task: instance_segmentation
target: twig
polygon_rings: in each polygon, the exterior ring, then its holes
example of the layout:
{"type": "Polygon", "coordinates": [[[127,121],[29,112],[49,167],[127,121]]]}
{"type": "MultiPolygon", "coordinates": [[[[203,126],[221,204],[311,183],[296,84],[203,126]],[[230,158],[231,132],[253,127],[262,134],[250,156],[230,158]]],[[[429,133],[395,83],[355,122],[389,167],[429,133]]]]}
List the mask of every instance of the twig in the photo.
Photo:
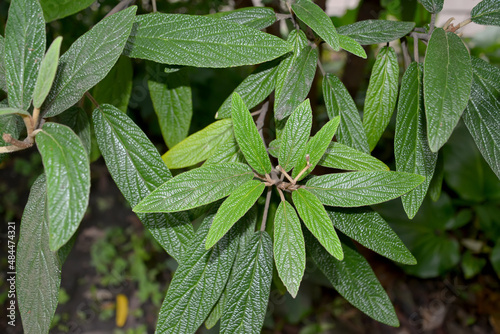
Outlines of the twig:
{"type": "Polygon", "coordinates": [[[282,167],[278,165],[276,168],[276,169],[283,174],[281,175],[285,177],[293,184],[297,183],[296,182],[283,168],[282,170],[282,167]]]}
{"type": "Polygon", "coordinates": [[[96,107],[100,107],[99,103],[98,103],[92,95],[87,91],[86,90],[85,95],[88,99],[89,97],[89,99],[96,107]]]}
{"type": "Polygon", "coordinates": [[[5,133],[2,135],[2,139],[7,143],[24,149],[32,146],[32,143],[27,142],[18,140],[18,139],[13,138],[11,134],[5,133]]]}
{"type": "Polygon", "coordinates": [[[306,160],[307,164],[306,165],[295,178],[293,184],[295,185],[296,183],[300,178],[312,165],[311,163],[310,165],[310,158],[309,154],[306,154],[306,160]]]}
{"type": "Polygon", "coordinates": [[[34,108],[33,111],[32,122],[33,128],[36,128],[38,123],[40,113],[40,109],[38,108],[34,108]]]}
{"type": "Polygon", "coordinates": [[[415,62],[419,63],[419,48],[418,43],[419,39],[416,37],[414,37],[414,58],[415,62]]]}
{"type": "Polygon", "coordinates": [[[267,192],[263,215],[261,227],[261,231],[265,231],[266,226],[267,218],[270,202],[271,197],[272,193],[272,187],[268,187],[268,191],[267,192]]]}
{"type": "Polygon", "coordinates": [[[106,14],[105,18],[114,14],[128,7],[134,0],[122,0],[110,11],[106,14]]]}
{"type": "Polygon", "coordinates": [[[409,66],[411,62],[411,59],[408,48],[408,42],[406,37],[403,37],[399,40],[401,40],[401,45],[403,52],[403,57],[405,69],[406,70],[409,66]]]}
{"type": "Polygon", "coordinates": [[[434,13],[431,15],[431,19],[429,31],[429,36],[431,35],[434,29],[435,25],[436,17],[436,13],[434,13]]]}
{"type": "Polygon", "coordinates": [[[153,12],[156,13],[157,11],[157,9],[156,0],[152,0],[152,2],[153,12]]]}
{"type": "Polygon", "coordinates": [[[320,60],[319,61],[319,57],[317,63],[317,64],[323,77],[327,74],[326,73],[322,64],[320,60]]]}
{"type": "Polygon", "coordinates": [[[276,13],[276,20],[279,21],[286,19],[290,19],[292,18],[292,14],[286,14],[280,13],[276,13]]]}
{"type": "Polygon", "coordinates": [[[283,193],[281,189],[279,188],[277,188],[279,194],[282,202],[285,202],[285,198],[283,193]]]}
{"type": "Polygon", "coordinates": [[[269,101],[266,101],[263,105],[260,110],[259,116],[255,123],[265,147],[266,147],[267,150],[267,145],[266,145],[263,133],[263,128],[267,112],[268,112],[269,106],[269,101]]]}
{"type": "Polygon", "coordinates": [[[446,30],[447,30],[450,25],[455,18],[453,17],[452,17],[448,19],[443,26],[443,29],[446,30]]]}

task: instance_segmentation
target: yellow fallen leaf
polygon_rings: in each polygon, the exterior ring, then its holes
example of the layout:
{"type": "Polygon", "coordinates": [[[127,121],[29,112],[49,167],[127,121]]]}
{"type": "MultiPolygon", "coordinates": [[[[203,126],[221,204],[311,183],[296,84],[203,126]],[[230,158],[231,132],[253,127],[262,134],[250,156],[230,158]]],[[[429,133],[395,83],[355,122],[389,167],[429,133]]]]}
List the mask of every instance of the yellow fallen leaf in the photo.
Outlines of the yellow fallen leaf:
{"type": "Polygon", "coordinates": [[[118,294],[116,297],[116,326],[119,327],[123,327],[125,324],[128,314],[128,301],[127,297],[123,294],[118,294]]]}

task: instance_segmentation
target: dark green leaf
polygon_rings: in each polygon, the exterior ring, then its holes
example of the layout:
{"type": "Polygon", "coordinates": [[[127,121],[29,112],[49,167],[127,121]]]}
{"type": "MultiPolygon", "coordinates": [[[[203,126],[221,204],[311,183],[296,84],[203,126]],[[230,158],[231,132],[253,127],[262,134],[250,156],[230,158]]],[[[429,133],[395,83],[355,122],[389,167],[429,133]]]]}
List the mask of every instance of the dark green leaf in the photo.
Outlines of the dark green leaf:
{"type": "Polygon", "coordinates": [[[500,3],[496,0],[483,0],[474,7],[471,12],[471,19],[474,23],[486,25],[493,25],[500,26],[500,3]]]}
{"type": "Polygon", "coordinates": [[[390,42],[398,39],[410,33],[415,26],[415,22],[402,22],[386,20],[365,20],[363,21],[359,21],[352,24],[338,27],[337,30],[339,34],[347,36],[353,39],[362,45],[378,44],[390,42]]]}
{"type": "Polygon", "coordinates": [[[92,92],[93,96],[99,104],[111,104],[126,113],[132,90],[132,84],[133,70],[130,58],[121,56],[113,67],[102,81],[101,81],[93,88],[92,92]]]}
{"type": "Polygon", "coordinates": [[[33,94],[33,106],[39,109],[47,96],[53,83],[56,73],[58,65],[60,49],[62,41],[62,37],[58,36],[52,43],[42,60],[38,74],[33,94]]]}
{"type": "Polygon", "coordinates": [[[340,47],[343,49],[360,57],[366,59],[367,57],[365,50],[363,49],[359,43],[350,37],[343,35],[339,35],[338,38],[339,36],[340,47]]]}
{"type": "Polygon", "coordinates": [[[42,7],[44,16],[46,22],[50,22],[76,13],[90,6],[96,0],[81,0],[77,1],[69,0],[39,0],[42,7]]]}
{"type": "Polygon", "coordinates": [[[7,92],[6,78],[5,73],[5,67],[4,62],[5,62],[4,58],[5,50],[5,40],[0,34],[0,90],[2,90],[5,92],[7,92]]]}
{"type": "Polygon", "coordinates": [[[471,251],[470,252],[469,250],[464,253],[462,257],[461,266],[464,276],[465,279],[469,279],[472,278],[481,272],[481,271],[486,264],[486,259],[477,257],[473,255],[471,251]]]}
{"type": "Polygon", "coordinates": [[[498,277],[500,277],[500,241],[497,241],[491,252],[490,257],[490,261],[498,277]]]}
{"type": "Polygon", "coordinates": [[[220,145],[214,150],[212,154],[205,162],[204,166],[212,165],[216,165],[222,163],[231,162],[235,162],[246,163],[245,159],[234,137],[231,137],[231,139],[225,143],[220,145]]]}
{"type": "Polygon", "coordinates": [[[379,170],[388,171],[389,167],[376,158],[366,153],[357,150],[351,147],[335,142],[331,142],[318,164],[325,167],[354,171],[370,171],[379,170]]]}
{"type": "Polygon", "coordinates": [[[210,17],[233,22],[244,25],[259,30],[263,29],[273,24],[276,20],[276,14],[272,8],[260,7],[248,7],[246,8],[242,8],[230,11],[220,12],[208,15],[210,17]]]}
{"type": "Polygon", "coordinates": [[[439,198],[441,194],[444,175],[444,170],[443,155],[438,153],[438,157],[434,175],[429,186],[429,190],[428,191],[429,195],[433,201],[437,201],[439,198]]]}
{"type": "Polygon", "coordinates": [[[80,139],[87,153],[90,154],[91,146],[91,138],[90,125],[88,117],[86,113],[82,108],[78,107],[73,107],[60,114],[58,118],[58,122],[71,128],[80,139]]]}
{"type": "Polygon", "coordinates": [[[439,12],[442,10],[444,2],[444,0],[418,0],[424,7],[429,12],[434,14],[439,12]]]}

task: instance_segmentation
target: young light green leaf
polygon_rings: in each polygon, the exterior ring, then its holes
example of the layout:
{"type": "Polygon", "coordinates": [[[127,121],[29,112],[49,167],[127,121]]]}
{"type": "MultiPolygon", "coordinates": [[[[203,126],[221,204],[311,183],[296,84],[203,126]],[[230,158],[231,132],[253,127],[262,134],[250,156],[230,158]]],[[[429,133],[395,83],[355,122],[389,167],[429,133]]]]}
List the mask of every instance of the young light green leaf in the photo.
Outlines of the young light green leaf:
{"type": "Polygon", "coordinates": [[[58,123],[65,125],[72,129],[75,133],[80,139],[87,153],[90,154],[91,150],[91,136],[90,123],[88,117],[86,113],[82,108],[78,107],[72,107],[59,115],[58,119],[58,123]]]}
{"type": "Polygon", "coordinates": [[[222,203],[218,210],[206,239],[205,249],[208,249],[218,242],[231,228],[255,203],[261,195],[265,188],[265,184],[257,180],[249,180],[231,193],[229,197],[222,203]]]}
{"type": "Polygon", "coordinates": [[[288,119],[283,132],[282,133],[280,141],[280,149],[278,159],[281,168],[287,172],[295,167],[300,158],[306,157],[304,151],[309,138],[312,125],[312,111],[309,100],[308,98],[294,110],[288,119]]]}
{"type": "Polygon", "coordinates": [[[286,201],[282,201],[279,205],[275,215],[274,224],[274,256],[277,270],[280,277],[290,294],[295,298],[304,274],[306,262],[305,253],[305,245],[300,222],[293,206],[286,201]]]}
{"type": "Polygon", "coordinates": [[[400,172],[386,171],[364,171],[360,172],[354,172],[330,174],[314,177],[307,182],[305,188],[317,196],[322,203],[326,205],[340,207],[355,207],[375,204],[387,201],[398,197],[408,192],[423,182],[425,178],[419,175],[400,172]]]}
{"type": "Polygon", "coordinates": [[[329,207],[326,210],[335,227],[343,233],[355,240],[364,246],[394,261],[405,264],[416,264],[416,260],[397,235],[388,224],[379,214],[368,207],[356,208],[335,208],[329,207]]]}
{"type": "Polygon", "coordinates": [[[168,75],[165,79],[159,82],[155,81],[148,81],[148,85],[154,109],[159,121],[161,131],[165,142],[170,149],[187,137],[193,111],[192,103],[191,90],[188,77],[184,71],[178,71],[168,75]]]}
{"type": "Polygon", "coordinates": [[[446,32],[441,28],[436,28],[433,32],[427,48],[424,66],[424,76],[423,80],[425,108],[429,146],[433,152],[437,152],[448,139],[459,120],[468,102],[471,90],[472,78],[472,67],[469,52],[459,37],[455,33],[446,32]]]}
{"type": "Polygon", "coordinates": [[[481,153],[499,179],[500,177],[500,134],[498,130],[500,127],[500,120],[498,116],[500,113],[500,71],[497,67],[493,66],[478,58],[472,57],[473,75],[473,82],[471,92],[471,96],[463,116],[464,121],[481,153]]]}
{"type": "Polygon", "coordinates": [[[223,292],[229,277],[238,248],[237,232],[233,229],[210,250],[205,250],[204,246],[210,226],[215,217],[212,211],[205,219],[188,245],[186,254],[180,263],[171,282],[160,310],[156,333],[176,333],[181,334],[194,333],[207,317],[223,292]]]}
{"type": "Polygon", "coordinates": [[[322,86],[325,103],[330,120],[340,115],[340,123],[336,137],[337,141],[360,151],[367,153],[369,152],[369,148],[365,131],[357,108],[351,96],[339,78],[332,74],[328,74],[324,77],[322,86]]]}
{"type": "Polygon", "coordinates": [[[89,31],[76,40],[60,59],[56,77],[50,92],[42,107],[43,117],[52,117],[62,112],[77,102],[83,95],[87,91],[103,79],[117,62],[132,28],[137,7],[133,6],[112,15],[102,20],[89,31]]]}
{"type": "MultiPolygon", "coordinates": [[[[160,185],[171,178],[170,172],[164,163],[155,147],[138,126],[125,113],[110,105],[103,105],[93,111],[93,120],[97,141],[109,171],[115,182],[129,204],[133,207],[160,185]]],[[[144,214],[138,213],[139,218],[167,253],[179,261],[185,253],[188,241],[193,237],[194,231],[187,213],[163,214],[152,213],[144,214]]]]}
{"type": "Polygon", "coordinates": [[[7,92],[6,78],[4,61],[5,47],[5,39],[0,34],[0,90],[2,90],[5,92],[7,92]]]}
{"type": "Polygon", "coordinates": [[[230,11],[220,12],[208,15],[208,16],[212,18],[216,18],[221,20],[234,22],[240,24],[259,30],[261,30],[273,24],[276,20],[276,14],[272,8],[260,7],[249,7],[245,8],[242,8],[230,11]]]}
{"type": "Polygon", "coordinates": [[[132,91],[133,68],[130,58],[121,55],[116,63],[106,76],[106,77],[99,82],[92,90],[92,95],[99,104],[110,104],[127,113],[128,104],[132,91]]]}
{"type": "Polygon", "coordinates": [[[268,303],[273,269],[273,247],[271,239],[265,231],[255,233],[238,258],[235,264],[234,272],[228,286],[228,299],[225,305],[221,320],[221,332],[226,333],[260,333],[266,312],[266,307],[268,303]]]}
{"type": "Polygon", "coordinates": [[[471,14],[471,20],[475,23],[485,25],[493,25],[500,26],[500,3],[496,0],[482,0],[472,9],[471,14]]]}
{"type": "Polygon", "coordinates": [[[33,94],[33,106],[36,108],[40,108],[48,94],[53,83],[56,73],[58,65],[60,49],[62,41],[62,37],[58,36],[52,43],[42,60],[38,74],[33,94]]]}
{"type": "Polygon", "coordinates": [[[374,157],[366,153],[357,150],[349,146],[344,145],[337,142],[331,142],[320,161],[317,163],[321,166],[352,171],[373,171],[377,170],[388,171],[389,167],[381,161],[374,157]]]}
{"type": "Polygon", "coordinates": [[[173,147],[162,156],[165,163],[169,168],[174,169],[182,168],[191,166],[205,160],[209,157],[217,150],[220,145],[223,145],[230,141],[233,136],[233,125],[231,119],[224,119],[215,122],[203,129],[191,135],[173,147]]]}
{"type": "Polygon", "coordinates": [[[244,183],[253,178],[253,172],[247,165],[239,163],[227,163],[214,166],[202,167],[185,172],[166,182],[160,186],[133,208],[133,212],[173,212],[186,210],[210,203],[227,196],[244,183]]]}
{"type": "Polygon", "coordinates": [[[359,21],[352,24],[338,27],[337,30],[338,34],[347,36],[353,39],[362,45],[378,44],[390,42],[398,39],[410,33],[415,26],[415,22],[403,22],[387,20],[365,20],[363,21],[359,21]]]}
{"type": "Polygon", "coordinates": [[[352,38],[348,36],[342,35],[338,35],[340,46],[343,49],[353,54],[365,59],[367,58],[366,52],[365,51],[357,41],[352,38]]]}
{"type": "Polygon", "coordinates": [[[374,273],[370,266],[363,256],[357,252],[354,245],[348,240],[343,241],[342,246],[345,257],[342,261],[338,261],[325,251],[317,242],[313,236],[307,233],[306,238],[307,252],[311,255],[318,268],[322,271],[337,291],[348,301],[354,306],[372,318],[385,324],[396,327],[399,326],[399,321],[390,300],[374,273]]]}
{"type": "Polygon", "coordinates": [[[228,142],[221,144],[214,150],[212,155],[205,161],[204,166],[215,165],[228,162],[232,162],[247,163],[233,135],[228,142]]]}
{"type": "Polygon", "coordinates": [[[28,116],[31,114],[24,110],[16,108],[4,107],[6,108],[0,108],[0,116],[9,115],[28,116]]]}
{"type": "Polygon", "coordinates": [[[87,209],[90,189],[90,169],[88,155],[80,139],[69,127],[54,123],[46,123],[35,137],[38,148],[41,154],[47,181],[47,208],[50,237],[49,242],[51,250],[56,251],[68,241],[76,231],[87,209]]]}
{"type": "Polygon", "coordinates": [[[291,47],[288,43],[277,37],[237,23],[201,16],[174,14],[152,13],[154,14],[139,15],[136,19],[137,29],[133,31],[125,48],[125,54],[133,58],[138,58],[152,60],[160,63],[201,67],[213,67],[217,68],[256,64],[271,60],[291,51],[291,47]]]}
{"type": "Polygon", "coordinates": [[[424,7],[425,9],[431,13],[435,14],[440,12],[442,10],[444,2],[444,0],[418,0],[424,7]]]}
{"type": "Polygon", "coordinates": [[[380,50],[373,68],[366,95],[363,120],[363,125],[366,131],[370,152],[374,149],[377,143],[388,124],[390,120],[396,105],[398,90],[399,67],[396,53],[392,47],[385,47],[380,50]]]}
{"type": "Polygon", "coordinates": [[[4,57],[5,75],[5,79],[8,92],[9,102],[9,107],[27,110],[30,106],[41,61],[44,54],[46,45],[45,32],[45,23],[43,17],[42,8],[37,0],[17,0],[10,3],[7,23],[5,29],[5,53],[4,57]]]}
{"type": "Polygon", "coordinates": [[[320,37],[336,51],[338,51],[340,47],[338,34],[331,20],[327,15],[319,6],[308,0],[298,0],[292,7],[293,11],[297,17],[313,30],[320,37]]]}
{"type": "Polygon", "coordinates": [[[307,175],[314,169],[323,156],[328,147],[332,140],[339,125],[340,121],[340,117],[338,116],[328,122],[316,133],[314,137],[310,138],[306,145],[303,156],[299,160],[296,165],[293,171],[292,176],[293,178],[297,177],[302,170],[306,167],[307,162],[306,155],[309,155],[310,159],[309,163],[311,165],[307,171],[303,173],[299,180],[303,179],[307,175]]]}
{"type": "Polygon", "coordinates": [[[314,194],[303,188],[300,188],[292,193],[293,202],[299,215],[306,226],[328,252],[337,259],[342,260],[344,256],[342,250],[341,244],[334,227],[323,205],[320,201],[314,194]]]}
{"type": "Polygon", "coordinates": [[[433,176],[437,160],[437,153],[432,152],[428,145],[425,122],[425,116],[423,108],[422,79],[422,72],[421,65],[414,62],[412,62],[406,71],[402,79],[400,96],[397,109],[397,113],[394,151],[397,171],[418,174],[426,178],[424,182],[408,193],[401,197],[405,211],[410,219],[414,217],[421,205],[426,195],[428,188],[433,176]]]}
{"type": "Polygon", "coordinates": [[[246,160],[255,170],[258,173],[262,175],[271,173],[272,167],[271,163],[264,144],[251,115],[238,93],[232,93],[232,116],[234,132],[235,137],[246,160]]]}
{"type": "Polygon", "coordinates": [[[81,0],[77,1],[65,0],[39,0],[42,7],[44,16],[47,23],[52,21],[66,17],[76,13],[90,6],[96,0],[81,0]]]}

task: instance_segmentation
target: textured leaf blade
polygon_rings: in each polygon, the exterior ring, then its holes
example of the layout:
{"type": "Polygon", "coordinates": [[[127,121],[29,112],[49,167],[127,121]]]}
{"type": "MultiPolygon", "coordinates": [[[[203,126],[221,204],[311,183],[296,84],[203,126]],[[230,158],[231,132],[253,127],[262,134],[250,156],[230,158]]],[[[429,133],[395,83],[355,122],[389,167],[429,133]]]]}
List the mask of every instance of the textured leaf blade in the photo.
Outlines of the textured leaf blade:
{"type": "Polygon", "coordinates": [[[74,107],[67,110],[58,116],[58,122],[71,128],[75,134],[79,137],[88,155],[90,155],[91,149],[91,136],[90,123],[88,117],[86,113],[83,109],[78,107],[74,107]]]}
{"type": "Polygon", "coordinates": [[[276,14],[272,8],[260,7],[248,7],[246,8],[242,8],[230,11],[220,12],[208,15],[209,17],[232,22],[244,25],[259,30],[263,29],[273,24],[276,20],[276,14]]]}
{"type": "Polygon", "coordinates": [[[2,90],[7,93],[6,77],[5,68],[5,62],[4,58],[5,50],[5,41],[4,37],[0,35],[0,90],[2,90]]]}
{"type": "Polygon", "coordinates": [[[359,21],[349,25],[337,27],[337,31],[339,34],[347,36],[353,39],[362,45],[378,44],[390,42],[398,39],[410,33],[415,26],[415,22],[404,22],[385,20],[365,20],[363,21],[359,21]]]}
{"type": "Polygon", "coordinates": [[[6,107],[4,108],[0,108],[0,116],[8,115],[31,116],[29,115],[31,114],[24,110],[16,108],[12,108],[6,107]]]}
{"type": "Polygon", "coordinates": [[[370,151],[374,149],[377,143],[388,124],[390,120],[396,105],[398,89],[399,67],[396,53],[392,47],[385,47],[380,50],[373,68],[366,95],[363,120],[363,125],[366,132],[370,151]]]}
{"type": "Polygon", "coordinates": [[[485,25],[493,25],[500,26],[500,3],[495,0],[483,0],[474,7],[471,12],[471,20],[475,23],[485,25]]]}
{"type": "MultiPolygon", "coordinates": [[[[0,116],[0,134],[6,133],[11,134],[12,138],[18,139],[25,126],[24,122],[23,122],[21,117],[16,115],[10,114],[6,115],[0,116]]],[[[8,145],[0,135],[0,146],[4,146],[8,145]]],[[[4,153],[0,155],[0,162],[2,162],[8,154],[4,153]]]]}
{"type": "Polygon", "coordinates": [[[39,109],[47,96],[54,80],[57,69],[62,38],[60,35],[52,43],[47,52],[42,60],[38,74],[34,90],[33,97],[33,106],[39,109]]]}
{"type": "Polygon", "coordinates": [[[97,24],[89,31],[76,40],[66,52],[61,56],[55,80],[51,90],[42,108],[45,117],[55,116],[73,105],[82,97],[85,92],[94,86],[105,77],[117,61],[130,34],[134,20],[135,14],[137,8],[134,6],[107,17],[97,24]]]}
{"type": "Polygon", "coordinates": [[[338,35],[341,48],[353,54],[365,59],[367,58],[366,52],[365,51],[357,41],[352,38],[348,36],[342,35],[338,35]]]}
{"type": "Polygon", "coordinates": [[[370,171],[368,172],[356,172],[329,174],[315,177],[309,180],[306,184],[306,189],[316,195],[323,204],[331,206],[344,207],[355,207],[375,204],[387,201],[398,197],[408,192],[423,182],[425,178],[423,176],[401,172],[383,171],[370,171]]]}
{"type": "MultiPolygon", "coordinates": [[[[115,107],[110,105],[103,105],[93,111],[93,121],[98,144],[110,173],[125,198],[133,207],[160,185],[171,178],[170,172],[162,160],[157,150],[138,126],[126,115],[115,107]]],[[[193,237],[194,231],[187,213],[163,214],[152,213],[144,214],[138,213],[139,218],[167,253],[179,261],[185,253],[188,241],[193,237]]]]}
{"type": "Polygon", "coordinates": [[[423,5],[426,10],[433,14],[438,13],[443,9],[444,0],[419,0],[419,2],[423,5]]]}
{"type": "Polygon", "coordinates": [[[65,0],[39,0],[42,7],[44,16],[47,23],[55,20],[69,16],[78,12],[90,6],[96,0],[81,0],[77,1],[65,0]]]}
{"type": "Polygon", "coordinates": [[[217,149],[215,149],[212,155],[206,160],[204,164],[205,166],[212,165],[216,165],[221,163],[232,162],[247,163],[234,137],[233,136],[230,140],[223,144],[219,145],[217,149]]]}
{"type": "Polygon", "coordinates": [[[110,104],[127,113],[127,109],[132,90],[133,69],[131,60],[127,57],[121,56],[113,67],[105,77],[93,88],[92,93],[93,96],[99,104],[110,104]]]}
{"type": "Polygon", "coordinates": [[[366,153],[357,150],[351,147],[335,142],[331,142],[318,164],[322,166],[327,167],[352,171],[370,171],[379,170],[388,171],[389,167],[384,163],[376,158],[366,153]]]}
{"type": "Polygon", "coordinates": [[[441,28],[436,28],[433,33],[429,42],[424,63],[424,76],[423,80],[425,108],[427,123],[427,129],[429,145],[433,152],[437,152],[448,139],[467,105],[471,90],[472,78],[472,67],[469,52],[459,37],[453,33],[447,33],[441,28]]]}
{"type": "Polygon", "coordinates": [[[327,213],[323,205],[320,201],[314,194],[303,188],[300,188],[292,193],[292,199],[299,215],[306,226],[320,243],[331,255],[340,260],[342,260],[344,256],[339,238],[327,213]]]}
{"type": "Polygon", "coordinates": [[[37,145],[41,155],[46,175],[47,185],[47,208],[50,237],[49,242],[51,250],[56,251],[66,243],[76,231],[84,215],[88,205],[90,188],[90,169],[88,155],[80,139],[69,127],[55,123],[46,123],[35,137],[37,145]]]}

